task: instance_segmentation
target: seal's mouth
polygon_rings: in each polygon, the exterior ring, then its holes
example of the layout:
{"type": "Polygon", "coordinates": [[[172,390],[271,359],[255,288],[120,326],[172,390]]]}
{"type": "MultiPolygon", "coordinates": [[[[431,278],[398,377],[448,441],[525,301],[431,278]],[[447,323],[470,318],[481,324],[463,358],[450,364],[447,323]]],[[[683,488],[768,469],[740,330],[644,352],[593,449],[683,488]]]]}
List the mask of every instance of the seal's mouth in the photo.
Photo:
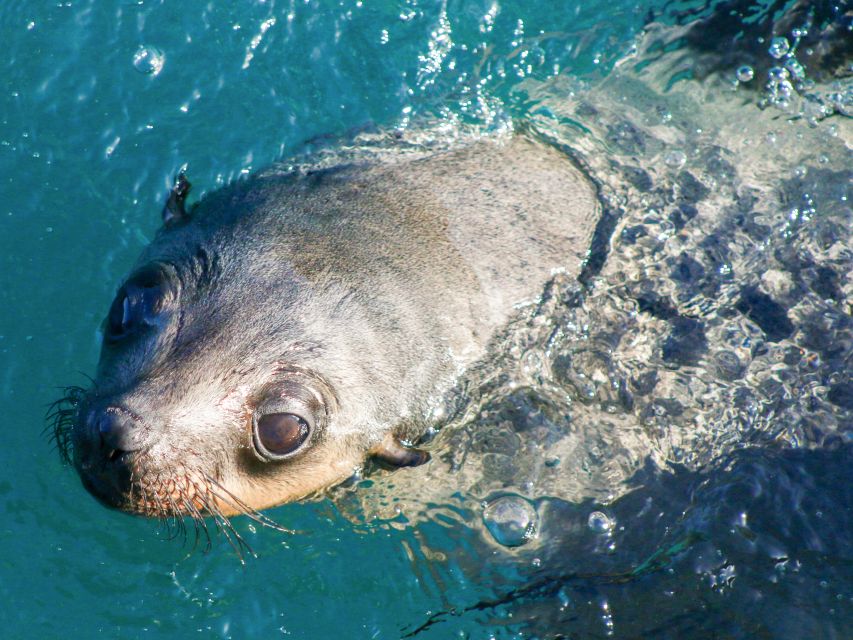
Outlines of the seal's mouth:
{"type": "Polygon", "coordinates": [[[64,395],[50,406],[46,416],[47,426],[45,431],[64,463],[75,467],[86,490],[107,507],[159,520],[170,538],[183,538],[185,542],[193,533],[195,547],[204,539],[206,552],[212,548],[210,521],[214,526],[214,533],[221,533],[242,559],[243,552],[254,553],[233,525],[229,517],[237,515],[245,515],[260,525],[287,533],[293,533],[239,499],[216,478],[201,470],[182,464],[165,468],[161,465],[153,465],[146,450],[130,451],[109,448],[95,451],[81,434],[86,430],[83,421],[87,392],[81,387],[72,386],[64,389],[64,395]]]}

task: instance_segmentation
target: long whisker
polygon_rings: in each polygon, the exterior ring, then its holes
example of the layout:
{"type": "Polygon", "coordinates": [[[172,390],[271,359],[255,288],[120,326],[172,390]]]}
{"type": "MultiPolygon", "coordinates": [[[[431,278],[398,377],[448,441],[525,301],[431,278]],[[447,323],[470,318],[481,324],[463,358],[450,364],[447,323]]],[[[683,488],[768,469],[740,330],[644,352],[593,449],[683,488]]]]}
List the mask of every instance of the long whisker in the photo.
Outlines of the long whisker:
{"type": "MultiPolygon", "coordinates": [[[[205,537],[206,541],[204,549],[205,554],[212,549],[212,542],[207,522],[202,513],[193,505],[195,509],[195,513],[198,514],[197,524],[199,525],[205,537]]],[[[208,503],[209,501],[207,497],[204,493],[197,493],[196,498],[201,502],[203,510],[208,511],[208,503]]],[[[219,526],[217,522],[217,530],[219,530],[219,526]]]]}
{"type": "Polygon", "coordinates": [[[85,392],[83,388],[75,386],[70,386],[63,389],[64,393],[62,397],[48,405],[45,414],[46,426],[42,433],[47,436],[59,454],[63,462],[67,464],[71,462],[71,453],[72,444],[71,433],[79,404],[82,397],[85,392]]]}
{"type": "Polygon", "coordinates": [[[199,499],[206,509],[206,488],[204,492],[197,482],[190,481],[185,468],[184,472],[192,491],[184,490],[182,496],[185,508],[192,518],[194,527],[195,539],[193,549],[197,547],[200,536],[200,530],[203,531],[206,539],[205,551],[208,551],[212,546],[207,524],[202,513],[195,504],[195,499],[199,499]]]}
{"type": "Polygon", "coordinates": [[[176,527],[176,535],[172,539],[176,538],[180,535],[183,539],[184,544],[186,544],[187,538],[187,532],[185,523],[180,511],[173,497],[171,492],[167,492],[166,497],[169,504],[172,517],[172,520],[176,527]]]}
{"type": "Polygon", "coordinates": [[[208,505],[208,509],[221,529],[223,535],[232,547],[240,560],[244,565],[243,549],[252,556],[256,558],[256,555],[251,547],[234,527],[228,518],[224,516],[216,505],[214,501],[210,501],[208,505]]]}
{"type": "Polygon", "coordinates": [[[172,531],[172,519],[170,511],[165,507],[159,495],[155,493],[156,494],[151,494],[156,506],[158,519],[162,528],[165,528],[167,535],[167,539],[171,540],[175,537],[172,531]]]}
{"type": "MultiPolygon", "coordinates": [[[[194,540],[192,550],[197,548],[200,538],[199,515],[197,515],[197,511],[192,503],[191,499],[182,494],[181,498],[181,502],[185,510],[190,514],[194,529],[194,540]]],[[[203,518],[200,519],[203,523],[203,518]]]]}
{"type": "MultiPolygon", "coordinates": [[[[196,497],[201,501],[205,511],[209,514],[215,525],[219,534],[223,535],[234,550],[241,563],[245,563],[242,550],[243,545],[254,555],[250,547],[236,531],[228,519],[219,511],[211,497],[209,486],[203,491],[200,491],[197,483],[192,483],[196,491],[196,497]]],[[[204,551],[209,551],[212,546],[207,529],[206,521],[204,522],[205,532],[208,538],[208,543],[204,551]]]]}
{"type": "Polygon", "coordinates": [[[264,514],[248,506],[220,483],[209,475],[205,474],[205,480],[216,487],[220,491],[226,495],[223,495],[211,489],[211,493],[216,497],[230,505],[255,522],[261,525],[284,533],[295,534],[294,530],[284,527],[264,514]]]}

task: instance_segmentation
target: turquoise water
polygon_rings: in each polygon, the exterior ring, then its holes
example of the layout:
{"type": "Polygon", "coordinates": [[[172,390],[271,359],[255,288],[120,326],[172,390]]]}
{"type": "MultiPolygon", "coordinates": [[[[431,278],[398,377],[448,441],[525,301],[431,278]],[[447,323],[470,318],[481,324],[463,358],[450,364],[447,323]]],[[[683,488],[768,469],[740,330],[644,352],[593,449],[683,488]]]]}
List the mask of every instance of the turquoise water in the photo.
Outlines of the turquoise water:
{"type": "MultiPolygon", "coordinates": [[[[235,525],[257,554],[241,563],[221,536],[205,554],[151,522],[110,511],[94,502],[42,435],[46,407],[66,384],[83,384],[98,360],[100,322],[123,275],[157,229],[164,196],[176,172],[185,164],[198,195],[296,152],[306,140],[375,124],[402,127],[422,117],[496,128],[539,109],[529,84],[567,75],[595,84],[632,45],[655,3],[603,2],[357,2],[265,1],[234,3],[73,1],[4,6],[0,11],[4,55],[0,99],[0,243],[3,314],[0,320],[1,395],[7,438],[0,455],[0,507],[3,517],[0,637],[190,637],[394,638],[423,624],[431,614],[489,599],[516,584],[516,568],[498,563],[478,579],[451,550],[468,548],[474,534],[435,521],[412,527],[354,524],[330,501],[281,507],[269,513],[299,535],[284,536],[237,518],[235,525]],[[421,543],[425,537],[448,554],[430,556],[421,543]]],[[[815,598],[820,614],[850,621],[850,554],[842,533],[822,548],[837,569],[824,588],[817,568],[803,587],[803,598],[815,598]]],[[[747,637],[749,616],[729,618],[717,612],[733,603],[679,583],[687,603],[665,610],[684,637],[711,629],[722,619],[731,637],[747,637]]],[[[478,615],[476,611],[427,628],[419,637],[511,637],[506,613],[478,615]]],[[[844,486],[851,477],[830,470],[850,463],[849,451],[780,459],[776,472],[844,486]]],[[[608,611],[591,585],[550,597],[589,602],[599,626],[559,629],[583,637],[608,634],[608,611]]],[[[610,607],[643,608],[639,592],[620,592],[615,578],[610,607]]],[[[663,495],[681,495],[666,478],[647,482],[663,495]]],[[[733,476],[751,478],[748,460],[733,463],[733,476]]],[[[650,554],[642,548],[624,568],[641,567],[650,554]]],[[[712,503],[722,498],[710,488],[703,497],[712,503]]],[[[822,509],[845,504],[843,495],[822,509]]],[[[789,586],[779,597],[791,602],[789,586]]],[[[677,522],[678,508],[666,516],[677,522]]]]}

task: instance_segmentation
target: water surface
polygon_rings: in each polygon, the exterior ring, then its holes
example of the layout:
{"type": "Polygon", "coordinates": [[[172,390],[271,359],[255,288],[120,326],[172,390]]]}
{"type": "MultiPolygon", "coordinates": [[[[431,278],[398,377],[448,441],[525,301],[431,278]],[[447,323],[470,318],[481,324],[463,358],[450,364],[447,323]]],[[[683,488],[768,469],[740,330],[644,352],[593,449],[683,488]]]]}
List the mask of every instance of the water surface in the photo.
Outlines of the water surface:
{"type": "Polygon", "coordinates": [[[4,55],[0,116],[2,303],[2,401],[7,421],[0,490],[4,519],[2,636],[240,637],[518,637],[843,637],[853,620],[851,445],[853,418],[851,291],[850,124],[840,113],[849,89],[805,68],[818,85],[764,86],[777,59],[765,44],[698,86],[709,60],[661,28],[708,16],[714,8],[697,3],[563,2],[147,2],[71,1],[0,9],[4,55]],[[436,464],[406,475],[377,475],[319,502],[271,509],[270,515],[301,534],[287,537],[239,519],[234,523],[258,555],[242,564],[221,537],[206,554],[147,521],[108,511],[92,500],[41,435],[44,411],[64,384],[84,384],[97,359],[100,321],[131,262],[155,232],[167,187],[184,164],[200,193],[303,150],[305,141],[372,127],[409,129],[429,119],[448,140],[463,130],[493,135],[526,121],[573,150],[600,182],[614,225],[585,286],[557,280],[539,308],[508,331],[501,352],[471,380],[469,401],[433,442],[436,464]],[[501,546],[483,523],[483,503],[507,494],[524,497],[539,518],[532,539],[518,547],[501,546]]]}

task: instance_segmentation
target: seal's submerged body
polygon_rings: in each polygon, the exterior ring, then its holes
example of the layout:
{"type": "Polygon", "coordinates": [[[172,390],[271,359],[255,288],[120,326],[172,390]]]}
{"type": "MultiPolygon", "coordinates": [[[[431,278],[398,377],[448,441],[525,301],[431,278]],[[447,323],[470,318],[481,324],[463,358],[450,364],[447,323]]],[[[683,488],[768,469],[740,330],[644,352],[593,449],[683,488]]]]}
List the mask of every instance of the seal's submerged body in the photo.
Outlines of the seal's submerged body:
{"type": "Polygon", "coordinates": [[[146,515],[244,512],[298,499],[348,478],[372,453],[397,465],[418,464],[425,456],[399,445],[420,435],[461,372],[484,356],[490,338],[509,321],[518,305],[536,300],[555,269],[578,275],[599,215],[594,187],[565,154],[524,134],[500,141],[480,141],[457,150],[429,155],[397,154],[310,171],[267,172],[207,196],[187,215],[182,207],[186,184],[177,186],[164,213],[164,225],[119,290],[106,321],[101,359],[92,389],[79,395],[70,436],[75,464],[87,488],[106,504],[146,515]]]}

